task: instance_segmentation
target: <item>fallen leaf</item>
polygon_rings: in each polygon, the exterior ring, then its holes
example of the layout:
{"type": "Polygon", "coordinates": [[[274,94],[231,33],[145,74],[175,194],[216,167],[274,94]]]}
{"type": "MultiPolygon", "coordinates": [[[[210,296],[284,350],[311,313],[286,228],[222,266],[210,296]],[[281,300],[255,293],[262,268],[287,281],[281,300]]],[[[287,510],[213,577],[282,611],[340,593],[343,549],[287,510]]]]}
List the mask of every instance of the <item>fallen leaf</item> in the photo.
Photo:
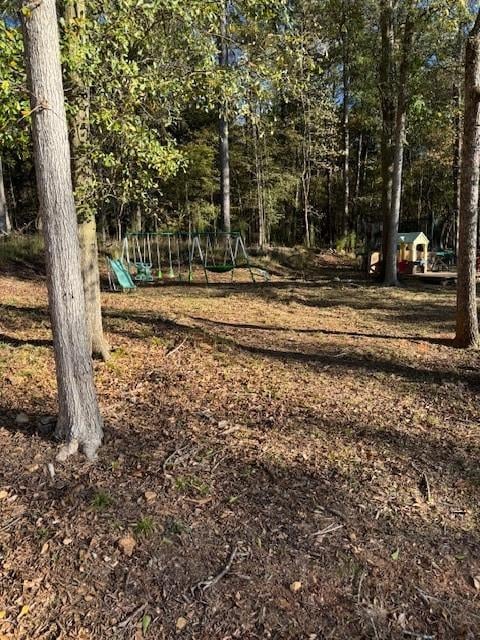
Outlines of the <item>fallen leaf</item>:
{"type": "Polygon", "coordinates": [[[0,610],[0,620],[3,619],[5,619],[7,612],[4,610],[0,610]]]}
{"type": "Polygon", "coordinates": [[[286,598],[280,597],[277,601],[278,606],[283,610],[287,611],[292,609],[292,605],[286,598]]]}
{"type": "Polygon", "coordinates": [[[391,558],[393,561],[397,561],[399,558],[399,554],[400,552],[398,548],[391,554],[391,558]]]}
{"type": "Polygon", "coordinates": [[[17,617],[17,620],[28,614],[28,613],[30,609],[29,605],[23,605],[17,617]]]}
{"type": "Polygon", "coordinates": [[[148,502],[153,502],[157,497],[157,493],[156,493],[152,491],[146,491],[144,494],[145,500],[148,502]]]}
{"type": "Polygon", "coordinates": [[[151,616],[147,614],[145,614],[142,619],[142,632],[143,636],[145,636],[151,623],[151,616]]]}
{"type": "Polygon", "coordinates": [[[294,582],[290,584],[290,591],[294,593],[298,592],[302,587],[302,583],[299,581],[294,581],[294,582]]]}
{"type": "Polygon", "coordinates": [[[118,540],[118,546],[122,553],[128,557],[132,556],[136,543],[135,539],[130,535],[128,535],[118,540]]]}
{"type": "Polygon", "coordinates": [[[185,617],[179,617],[176,622],[176,629],[179,631],[183,630],[186,626],[187,626],[188,622],[185,617]]]}
{"type": "Polygon", "coordinates": [[[473,577],[473,583],[476,590],[480,590],[480,575],[477,575],[473,577]]]}

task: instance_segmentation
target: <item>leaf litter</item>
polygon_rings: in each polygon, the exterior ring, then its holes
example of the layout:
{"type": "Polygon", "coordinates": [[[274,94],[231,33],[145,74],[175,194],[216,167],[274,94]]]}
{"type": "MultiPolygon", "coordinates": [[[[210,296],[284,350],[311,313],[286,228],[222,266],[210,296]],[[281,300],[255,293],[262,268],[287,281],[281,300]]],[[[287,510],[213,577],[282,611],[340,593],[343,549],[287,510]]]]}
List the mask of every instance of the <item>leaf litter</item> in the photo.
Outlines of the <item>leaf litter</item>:
{"type": "Polygon", "coordinates": [[[391,292],[368,284],[345,285],[322,267],[315,283],[275,281],[269,286],[236,285],[148,288],[127,296],[103,294],[105,328],[114,352],[108,364],[95,363],[96,382],[105,422],[105,442],[96,465],[79,458],[52,468],[56,444],[52,439],[56,384],[44,284],[1,276],[0,359],[1,392],[0,443],[0,637],[16,639],[189,638],[403,638],[407,637],[474,638],[480,634],[479,579],[479,511],[478,354],[453,349],[448,341],[453,331],[454,293],[445,289],[405,287],[391,292]]]}

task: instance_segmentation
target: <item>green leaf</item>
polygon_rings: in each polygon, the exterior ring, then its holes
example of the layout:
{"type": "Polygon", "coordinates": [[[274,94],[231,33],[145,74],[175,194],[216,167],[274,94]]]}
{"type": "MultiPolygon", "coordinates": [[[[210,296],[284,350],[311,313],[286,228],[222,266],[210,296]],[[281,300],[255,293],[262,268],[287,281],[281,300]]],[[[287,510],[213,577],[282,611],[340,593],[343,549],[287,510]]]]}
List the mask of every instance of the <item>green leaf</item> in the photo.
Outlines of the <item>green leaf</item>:
{"type": "Polygon", "coordinates": [[[142,633],[145,637],[147,633],[152,619],[150,615],[146,614],[145,614],[142,619],[142,633]]]}

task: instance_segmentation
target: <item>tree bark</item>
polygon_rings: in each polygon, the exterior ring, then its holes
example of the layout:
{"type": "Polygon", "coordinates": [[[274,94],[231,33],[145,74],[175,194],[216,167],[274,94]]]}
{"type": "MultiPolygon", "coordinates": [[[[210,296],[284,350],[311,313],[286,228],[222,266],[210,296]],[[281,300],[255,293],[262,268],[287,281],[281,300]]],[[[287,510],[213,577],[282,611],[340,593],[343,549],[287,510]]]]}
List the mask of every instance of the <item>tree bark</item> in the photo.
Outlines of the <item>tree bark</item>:
{"type": "Polygon", "coordinates": [[[259,134],[257,125],[254,121],[252,125],[253,143],[254,150],[257,193],[258,226],[258,241],[259,247],[263,249],[266,243],[266,227],[263,183],[261,169],[261,162],[259,154],[259,134]]]}
{"type": "Polygon", "coordinates": [[[349,105],[350,95],[349,52],[348,27],[345,3],[344,0],[343,7],[342,44],[342,59],[343,95],[342,122],[343,154],[343,206],[341,228],[342,235],[346,237],[349,227],[350,191],[350,138],[349,119],[350,109],[349,105]]]}
{"type": "Polygon", "coordinates": [[[392,75],[394,42],[393,11],[393,0],[381,0],[380,7],[381,51],[379,74],[379,85],[382,120],[381,153],[382,197],[383,234],[382,241],[382,277],[385,272],[385,258],[389,240],[388,231],[391,207],[393,164],[392,140],[395,117],[395,106],[393,96],[394,92],[392,75]]]}
{"type": "Polygon", "coordinates": [[[353,227],[356,234],[358,234],[359,230],[359,204],[360,188],[362,171],[362,162],[363,140],[363,134],[361,131],[359,134],[357,152],[355,182],[353,205],[353,227]]]}
{"type": "MultiPolygon", "coordinates": [[[[230,176],[229,141],[228,108],[226,100],[220,105],[219,124],[219,158],[221,182],[221,212],[223,224],[223,228],[225,232],[230,232],[231,228],[231,218],[230,208],[231,203],[230,176]]],[[[227,1],[225,1],[222,9],[220,27],[219,58],[220,67],[224,69],[228,68],[228,56],[227,33],[228,24],[227,11],[227,1]]]]}
{"type": "Polygon", "coordinates": [[[480,167],[480,11],[474,26],[467,39],[465,55],[464,116],[464,125],[461,164],[460,212],[459,219],[459,237],[456,328],[456,341],[459,346],[479,348],[479,332],[476,293],[476,260],[480,167]]]}
{"type": "MultiPolygon", "coordinates": [[[[109,358],[109,347],[104,335],[102,321],[97,235],[95,212],[90,205],[86,196],[86,192],[92,180],[92,169],[87,148],[90,131],[90,105],[89,88],[85,84],[81,75],[73,68],[68,75],[70,94],[73,111],[70,117],[70,141],[72,157],[72,176],[78,215],[78,230],[80,243],[82,276],[85,299],[88,328],[92,354],[105,360],[109,358]]],[[[68,30],[68,45],[73,60],[77,60],[84,46],[86,23],[86,7],[85,0],[67,0],[65,11],[65,23],[68,30]]]]}
{"type": "Polygon", "coordinates": [[[4,183],[4,177],[3,170],[2,159],[0,156],[0,236],[4,235],[8,235],[11,231],[11,223],[8,209],[8,205],[6,195],[4,183]]]}
{"type": "Polygon", "coordinates": [[[403,162],[406,127],[407,105],[407,86],[414,26],[413,16],[408,12],[405,23],[402,52],[402,57],[400,65],[398,95],[395,129],[394,154],[392,185],[391,209],[388,226],[388,241],[386,245],[387,250],[384,257],[385,267],[384,285],[393,286],[397,284],[397,240],[399,224],[401,201],[403,162]]]}
{"type": "Polygon", "coordinates": [[[335,218],[332,206],[332,168],[328,167],[326,175],[327,179],[327,214],[328,226],[329,244],[330,248],[333,248],[335,241],[335,218]]]}
{"type": "Polygon", "coordinates": [[[453,237],[455,256],[458,256],[458,240],[459,222],[460,200],[460,171],[462,147],[462,129],[461,106],[460,66],[463,56],[463,24],[459,29],[457,37],[457,61],[459,69],[455,64],[455,76],[452,88],[452,98],[454,114],[453,122],[454,128],[454,149],[452,165],[453,199],[452,205],[453,221],[453,237]]]}
{"type": "Polygon", "coordinates": [[[59,412],[56,435],[66,439],[66,444],[59,453],[59,459],[63,460],[81,448],[88,458],[94,458],[102,439],[102,421],[94,385],[92,364],[87,335],[87,327],[80,261],[76,213],[72,186],[68,132],[65,109],[55,0],[41,0],[36,4],[23,0],[21,5],[26,60],[32,115],[32,138],[39,203],[44,229],[47,269],[47,281],[57,377],[59,412]]]}

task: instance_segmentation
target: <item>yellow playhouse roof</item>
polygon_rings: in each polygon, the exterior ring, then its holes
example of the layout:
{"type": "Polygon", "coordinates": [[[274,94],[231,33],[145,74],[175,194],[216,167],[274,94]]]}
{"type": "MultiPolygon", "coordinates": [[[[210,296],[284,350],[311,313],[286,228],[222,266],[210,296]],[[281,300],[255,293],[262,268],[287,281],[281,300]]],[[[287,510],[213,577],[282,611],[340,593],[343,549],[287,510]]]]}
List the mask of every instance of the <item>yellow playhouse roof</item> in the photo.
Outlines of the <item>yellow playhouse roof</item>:
{"type": "Polygon", "coordinates": [[[428,244],[429,240],[425,234],[420,231],[416,231],[418,232],[399,233],[397,237],[397,244],[428,244]]]}

